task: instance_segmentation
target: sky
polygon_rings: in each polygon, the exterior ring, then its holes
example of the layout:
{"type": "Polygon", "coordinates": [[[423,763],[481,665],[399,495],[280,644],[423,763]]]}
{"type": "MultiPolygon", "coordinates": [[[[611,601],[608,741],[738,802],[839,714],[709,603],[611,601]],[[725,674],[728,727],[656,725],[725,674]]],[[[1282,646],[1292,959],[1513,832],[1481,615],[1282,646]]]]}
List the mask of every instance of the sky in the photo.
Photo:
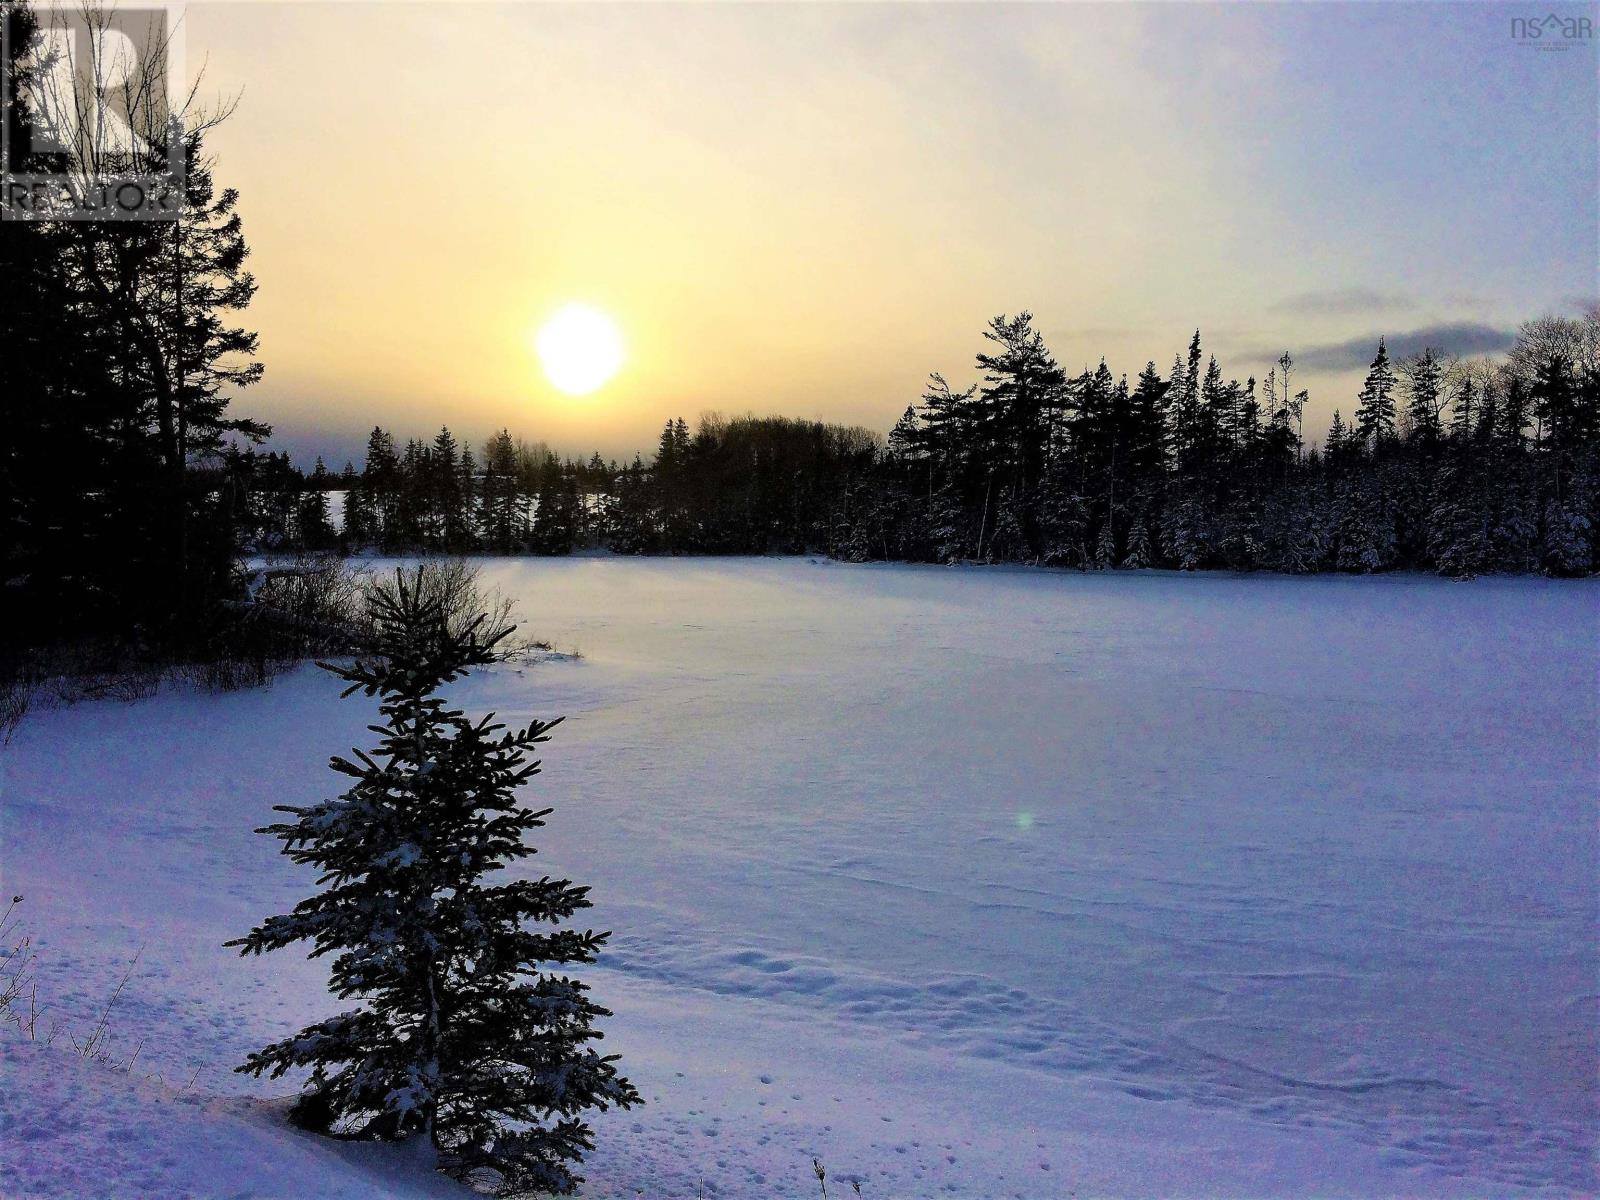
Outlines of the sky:
{"type": "Polygon", "coordinates": [[[1520,321],[1548,312],[1575,312],[1599,293],[1597,39],[1554,51],[1515,40],[1512,18],[1554,13],[1600,22],[1600,7],[1539,4],[672,4],[201,2],[188,8],[184,55],[210,97],[238,96],[238,111],[212,135],[220,182],[238,187],[259,293],[246,318],[260,333],[266,377],[235,406],[276,426],[271,446],[341,466],[380,422],[402,438],[449,427],[475,445],[500,426],[568,454],[649,452],[665,419],[708,411],[772,413],[888,428],[936,370],[964,387],[990,317],[1028,308],[1063,367],[1135,374],[1150,359],[1164,372],[1197,328],[1229,378],[1262,377],[1285,348],[1298,358],[1311,437],[1339,406],[1348,415],[1380,334],[1403,353],[1426,344],[1465,354],[1502,350],[1520,321]],[[608,312],[623,334],[625,365],[612,381],[587,397],[566,397],[546,380],[533,348],[540,323],[572,301],[608,312]]]}

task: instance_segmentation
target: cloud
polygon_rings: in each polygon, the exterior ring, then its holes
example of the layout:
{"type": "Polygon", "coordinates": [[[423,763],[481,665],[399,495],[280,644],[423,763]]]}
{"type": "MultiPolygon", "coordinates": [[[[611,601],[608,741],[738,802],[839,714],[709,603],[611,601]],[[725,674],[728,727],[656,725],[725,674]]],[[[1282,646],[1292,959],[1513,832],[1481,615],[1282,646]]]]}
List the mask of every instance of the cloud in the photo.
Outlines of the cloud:
{"type": "Polygon", "coordinates": [[[1362,288],[1345,288],[1307,291],[1289,296],[1279,302],[1277,308],[1282,311],[1302,315],[1337,315],[1413,309],[1414,301],[1404,296],[1382,293],[1362,288]]]}
{"type": "Polygon", "coordinates": [[[1380,336],[1384,336],[1391,358],[1404,358],[1430,347],[1438,354],[1463,356],[1503,352],[1513,344],[1516,331],[1474,322],[1449,322],[1425,326],[1401,333],[1374,332],[1368,335],[1315,346],[1294,354],[1296,366],[1316,370],[1342,370],[1368,366],[1373,359],[1380,336]]]}

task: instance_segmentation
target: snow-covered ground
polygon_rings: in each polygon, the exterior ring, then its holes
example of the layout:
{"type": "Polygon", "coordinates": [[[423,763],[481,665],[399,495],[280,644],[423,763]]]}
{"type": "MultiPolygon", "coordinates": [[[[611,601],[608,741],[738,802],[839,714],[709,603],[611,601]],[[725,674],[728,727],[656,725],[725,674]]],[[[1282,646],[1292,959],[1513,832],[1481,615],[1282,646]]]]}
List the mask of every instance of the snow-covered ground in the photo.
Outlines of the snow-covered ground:
{"type": "MultiPolygon", "coordinates": [[[[533,868],[594,884],[594,925],[617,933],[592,981],[646,1108],[601,1116],[585,1194],[598,1197],[814,1196],[813,1154],[828,1166],[830,1195],[963,1197],[1593,1194],[1597,1187],[1597,586],[1536,580],[1300,579],[852,566],[795,560],[487,561],[488,580],[519,597],[530,631],[584,657],[486,673],[457,687],[461,703],[515,720],[566,713],[528,798],[556,808],[533,868]]],[[[0,1034],[0,1196],[357,1198],[457,1195],[401,1151],[334,1145],[283,1129],[278,1084],[229,1074],[244,1053],[333,1008],[317,964],[288,953],[242,961],[220,945],[307,892],[311,879],[252,831],[277,803],[306,802],[339,789],[326,757],[366,743],[370,708],[309,667],[263,691],[92,704],[31,716],[1,756],[0,889],[24,894],[48,1016],[91,1025],[136,950],[145,949],[114,1014],[115,1055],[144,1042],[132,1077],[0,1034]]]]}

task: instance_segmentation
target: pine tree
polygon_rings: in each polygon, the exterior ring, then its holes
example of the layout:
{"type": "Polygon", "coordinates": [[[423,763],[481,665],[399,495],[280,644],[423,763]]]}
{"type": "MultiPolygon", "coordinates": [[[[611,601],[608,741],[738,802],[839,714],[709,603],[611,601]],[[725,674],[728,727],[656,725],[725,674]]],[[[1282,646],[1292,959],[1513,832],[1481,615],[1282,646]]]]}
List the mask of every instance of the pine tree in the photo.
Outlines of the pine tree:
{"type": "Polygon", "coordinates": [[[617,495],[609,514],[608,529],[608,545],[615,552],[627,554],[641,554],[651,549],[657,541],[651,481],[640,456],[636,454],[633,463],[617,476],[617,495]]]}
{"type": "Polygon", "coordinates": [[[1174,459],[1180,474],[1192,474],[1197,470],[1209,448],[1206,443],[1201,398],[1202,374],[1200,366],[1203,354],[1198,328],[1190,344],[1186,363],[1175,360],[1170,390],[1174,459]]]}
{"type": "Polygon", "coordinates": [[[1265,506],[1261,526],[1262,547],[1261,564],[1267,569],[1294,574],[1314,573],[1322,568],[1327,550],[1327,515],[1316,489],[1284,488],[1273,493],[1265,506]]]}
{"type": "Polygon", "coordinates": [[[994,521],[986,543],[979,547],[980,556],[987,561],[1018,561],[1028,556],[1028,547],[1024,535],[1020,501],[1010,489],[1005,489],[995,505],[994,521]]]}
{"type": "Polygon", "coordinates": [[[478,544],[479,512],[477,500],[477,464],[470,445],[462,444],[457,471],[456,494],[459,511],[457,527],[461,540],[458,549],[476,548],[478,544]]]}
{"type": "MultiPolygon", "coordinates": [[[[1166,392],[1166,458],[1175,463],[1186,461],[1189,431],[1192,421],[1192,408],[1189,392],[1189,373],[1181,354],[1175,354],[1166,392]]],[[[1198,330],[1196,330],[1196,342],[1191,357],[1198,355],[1198,330]]]]}
{"type": "Polygon", "coordinates": [[[1151,566],[1152,556],[1147,518],[1141,515],[1134,519],[1130,527],[1128,538],[1128,551],[1123,563],[1124,567],[1131,569],[1143,569],[1151,566]]]}
{"type": "Polygon", "coordinates": [[[1202,382],[1201,421],[1201,444],[1204,450],[1205,467],[1219,467],[1229,445],[1231,432],[1235,423],[1234,412],[1237,400],[1237,391],[1223,382],[1220,365],[1214,355],[1209,358],[1207,370],[1202,382]]]}
{"type": "Polygon", "coordinates": [[[1443,368],[1431,348],[1425,348],[1422,353],[1406,365],[1406,386],[1408,394],[1407,418],[1409,439],[1429,448],[1437,441],[1441,433],[1440,414],[1443,406],[1442,395],[1443,368]]]}
{"type": "Polygon", "coordinates": [[[465,494],[462,488],[461,463],[458,443],[447,427],[442,426],[434,440],[425,464],[427,478],[423,489],[428,509],[424,523],[424,540],[431,548],[459,552],[468,548],[470,531],[465,494]]]}
{"type": "Polygon", "coordinates": [[[431,458],[429,448],[419,439],[410,438],[399,463],[394,528],[386,530],[386,539],[393,550],[410,550],[427,544],[431,509],[431,458]]]}
{"type": "Polygon", "coordinates": [[[897,462],[908,463],[923,457],[923,433],[913,406],[908,406],[889,433],[886,445],[888,455],[897,462]]]}
{"type": "Polygon", "coordinates": [[[1472,464],[1461,454],[1454,461],[1445,463],[1434,477],[1430,498],[1427,553],[1439,573],[1459,578],[1471,578],[1493,567],[1493,541],[1489,525],[1490,505],[1472,464]]]}
{"type": "Polygon", "coordinates": [[[966,456],[971,452],[968,424],[975,413],[976,384],[960,392],[953,391],[941,374],[934,372],[922,397],[920,437],[927,452],[927,491],[930,501],[937,488],[956,481],[966,456]]]}
{"type": "Polygon", "coordinates": [[[398,515],[399,466],[391,434],[380,427],[374,427],[369,437],[361,485],[366,509],[372,520],[374,537],[384,549],[400,549],[396,536],[398,515]]]}
{"type": "Polygon", "coordinates": [[[1571,373],[1570,365],[1564,356],[1556,354],[1538,365],[1532,388],[1533,411],[1541,424],[1546,442],[1556,450],[1566,449],[1586,436],[1593,437],[1594,430],[1582,428],[1583,409],[1577,402],[1579,392],[1571,373]]]}
{"type": "Polygon", "coordinates": [[[326,889],[229,944],[255,954],[310,940],[314,955],[333,954],[330,989],[364,1004],[250,1055],[239,1071],[257,1075],[310,1067],[310,1083],[294,1110],[297,1122],[320,1131],[370,1138],[428,1137],[440,1152],[439,1167],[461,1178],[492,1172],[501,1196],[533,1189],[569,1194],[582,1179],[572,1169],[594,1145],[583,1111],[639,1103],[637,1091],[589,1043],[601,1037],[592,1022],[610,1014],[587,998],[587,987],[547,966],[592,962],[608,935],[547,928],[590,906],[586,888],[546,877],[489,885],[492,874],[535,853],[523,840],[552,811],[519,807],[516,790],[540,769],[528,754],[557,722],[538,721],[510,733],[487,717],[474,723],[437,696],[439,688],[495,658],[495,645],[508,632],[482,637],[483,615],[453,627],[419,570],[374,597],[378,657],[345,667],[322,664],[349,684],[344,693],[381,697],[382,739],[372,754],[333,758],[331,767],[356,782],[341,796],[309,807],[277,806],[294,819],[261,829],[283,841],[286,856],[320,870],[326,889]]]}
{"type": "Polygon", "coordinates": [[[508,554],[522,542],[526,533],[524,516],[526,501],[516,446],[508,430],[503,430],[491,438],[485,449],[485,475],[482,486],[481,524],[483,538],[488,548],[498,553],[508,554]]]}
{"type": "Polygon", "coordinates": [[[1385,443],[1394,439],[1396,429],[1396,407],[1394,395],[1397,379],[1391,365],[1384,340],[1380,338],[1377,354],[1371,365],[1359,397],[1360,401],[1356,415],[1356,433],[1363,447],[1377,453],[1385,443]]]}
{"type": "Polygon", "coordinates": [[[316,460],[313,472],[306,482],[306,490],[302,492],[298,516],[298,534],[301,547],[308,550],[319,551],[331,548],[338,538],[331,524],[328,497],[330,477],[320,455],[316,460]]]}
{"type": "Polygon", "coordinates": [[[343,553],[349,553],[368,545],[373,539],[373,519],[368,502],[352,463],[347,461],[339,478],[339,485],[343,498],[343,507],[340,534],[340,542],[343,553]]]}
{"type": "Polygon", "coordinates": [[[1325,452],[1331,465],[1340,461],[1346,452],[1352,435],[1344,424],[1340,410],[1336,407],[1325,442],[1325,452]]]}
{"type": "Polygon", "coordinates": [[[1207,552],[1205,522],[1201,505],[1192,497],[1180,497],[1166,507],[1163,516],[1162,539],[1168,556],[1183,571],[1195,570],[1204,564],[1207,552]]]}
{"type": "Polygon", "coordinates": [[[971,554],[966,522],[960,499],[949,489],[943,489],[929,499],[926,509],[927,534],[934,561],[946,564],[959,562],[971,554]]]}
{"type": "Polygon", "coordinates": [[[1010,496],[1009,519],[1015,519],[1021,539],[1038,549],[1038,490],[1066,401],[1066,377],[1032,323],[1032,313],[1024,311],[1013,317],[993,317],[983,336],[997,347],[994,353],[979,353],[975,363],[985,376],[981,395],[985,420],[979,454],[984,464],[986,499],[995,488],[1003,488],[1010,496]]]}
{"type": "Polygon", "coordinates": [[[1336,563],[1341,570],[1369,573],[1389,569],[1395,565],[1397,529],[1392,490],[1372,469],[1358,476],[1340,481],[1335,500],[1337,550],[1336,563]]]}
{"type": "Polygon", "coordinates": [[[1163,444],[1163,418],[1168,388],[1167,383],[1161,380],[1151,360],[1139,375],[1136,388],[1130,396],[1128,409],[1127,468],[1134,480],[1151,481],[1164,470],[1166,449],[1163,444]]]}
{"type": "Polygon", "coordinates": [[[598,451],[594,451],[587,464],[578,469],[577,476],[579,491],[577,510],[577,541],[584,546],[598,545],[603,535],[604,497],[612,488],[612,477],[598,451]]]}
{"type": "Polygon", "coordinates": [[[1559,576],[1575,576],[1587,574],[1593,566],[1592,525],[1587,514],[1569,497],[1552,497],[1547,501],[1544,516],[1543,567],[1546,572],[1559,576]]]}
{"type": "Polygon", "coordinates": [[[579,498],[575,476],[570,470],[565,469],[555,455],[549,455],[541,473],[541,482],[530,547],[537,553],[547,555],[565,555],[572,551],[575,539],[579,498]]]}
{"type": "MultiPolygon", "coordinates": [[[[0,482],[0,658],[27,645],[94,637],[186,652],[211,634],[224,603],[239,599],[236,557],[251,523],[247,473],[253,464],[239,443],[260,441],[266,426],[230,415],[231,395],[259,378],[254,335],[237,324],[253,293],[235,192],[219,187],[205,137],[227,114],[159,104],[139,81],[168,79],[165,43],[138,51],[84,54],[71,64],[84,90],[54,96],[61,48],[40,21],[48,6],[5,2],[0,7],[5,32],[0,80],[6,175],[67,172],[82,182],[165,173],[174,147],[169,117],[183,122],[185,208],[180,221],[0,221],[0,274],[7,296],[0,304],[0,482]],[[102,101],[89,125],[80,106],[87,95],[102,101]],[[102,121],[118,103],[115,137],[102,121]]],[[[92,28],[107,14],[93,4],[84,13],[92,28]]]]}
{"type": "Polygon", "coordinates": [[[1096,544],[1095,564],[1098,569],[1109,569],[1117,566],[1115,532],[1115,509],[1107,512],[1101,524],[1096,544]]]}

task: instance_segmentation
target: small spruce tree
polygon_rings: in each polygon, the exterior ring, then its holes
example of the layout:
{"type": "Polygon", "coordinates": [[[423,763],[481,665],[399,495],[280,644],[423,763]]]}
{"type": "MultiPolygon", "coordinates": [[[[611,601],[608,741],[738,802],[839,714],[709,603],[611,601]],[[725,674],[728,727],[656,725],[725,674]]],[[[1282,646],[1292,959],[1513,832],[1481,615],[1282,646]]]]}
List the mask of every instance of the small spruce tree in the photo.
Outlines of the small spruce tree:
{"type": "Polygon", "coordinates": [[[535,853],[523,840],[550,813],[519,807],[515,791],[540,769],[527,755],[557,722],[536,721],[517,731],[449,709],[436,692],[471,668],[493,662],[499,635],[482,635],[485,617],[452,624],[440,600],[429,596],[420,571],[376,592],[373,603],[379,655],[346,667],[322,664],[356,691],[381,698],[378,748],[329,765],[355,782],[342,796],[308,807],[276,806],[293,819],[260,830],[284,841],[283,854],[321,870],[324,890],[231,943],[249,955],[309,940],[313,955],[334,954],[329,989],[364,1003],[249,1056],[240,1072],[277,1077],[292,1069],[310,1068],[309,1082],[293,1113],[299,1124],[338,1136],[395,1139],[426,1135],[438,1149],[440,1168],[508,1195],[530,1189],[569,1194],[582,1179],[572,1171],[593,1144],[583,1111],[638,1104],[638,1093],[590,1043],[601,1036],[592,1023],[610,1013],[589,1000],[586,986],[547,967],[592,962],[608,934],[551,928],[590,904],[586,888],[546,877],[489,885],[489,875],[535,853]]]}
{"type": "Polygon", "coordinates": [[[1096,545],[1095,564],[1098,569],[1109,569],[1117,566],[1114,521],[1114,511],[1108,512],[1101,525],[1096,545]]]}
{"type": "Polygon", "coordinates": [[[1128,541],[1128,552],[1123,565],[1131,569],[1144,569],[1150,567],[1152,562],[1152,549],[1147,518],[1141,514],[1135,518],[1130,527],[1128,541]]]}

